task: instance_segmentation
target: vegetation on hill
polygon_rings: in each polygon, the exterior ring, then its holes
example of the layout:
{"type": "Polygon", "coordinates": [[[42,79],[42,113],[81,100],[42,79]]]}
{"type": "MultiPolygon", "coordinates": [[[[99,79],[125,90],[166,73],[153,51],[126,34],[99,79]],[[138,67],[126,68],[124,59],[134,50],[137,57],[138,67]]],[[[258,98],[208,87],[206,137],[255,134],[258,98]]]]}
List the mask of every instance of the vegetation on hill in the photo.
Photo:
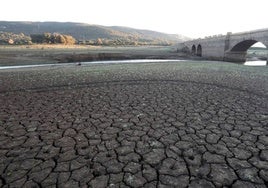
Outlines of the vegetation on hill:
{"type": "Polygon", "coordinates": [[[5,32],[0,31],[0,44],[31,44],[31,38],[28,36],[27,36],[22,33],[17,34],[5,32]]]}
{"type": "Polygon", "coordinates": [[[33,34],[29,37],[31,37],[33,43],[42,44],[42,43],[51,44],[66,44],[71,45],[75,44],[76,41],[72,36],[68,35],[64,35],[56,33],[50,34],[52,33],[46,33],[42,34],[33,34]]]}
{"type": "Polygon", "coordinates": [[[58,33],[62,35],[67,35],[71,36],[76,39],[77,42],[81,44],[108,45],[169,45],[189,39],[189,38],[183,36],[177,35],[168,34],[147,30],[140,30],[131,28],[114,26],[110,27],[105,26],[65,22],[67,23],[57,22],[14,22],[0,21],[0,31],[10,33],[18,34],[22,33],[27,36],[35,34],[54,33],[58,33]]]}

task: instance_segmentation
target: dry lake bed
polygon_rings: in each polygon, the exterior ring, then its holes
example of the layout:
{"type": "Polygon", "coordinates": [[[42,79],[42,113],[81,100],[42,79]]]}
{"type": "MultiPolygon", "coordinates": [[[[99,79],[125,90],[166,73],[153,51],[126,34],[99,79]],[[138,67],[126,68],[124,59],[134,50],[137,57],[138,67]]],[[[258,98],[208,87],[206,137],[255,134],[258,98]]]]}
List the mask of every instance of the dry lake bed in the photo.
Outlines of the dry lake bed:
{"type": "Polygon", "coordinates": [[[0,70],[0,187],[207,187],[268,187],[268,67],[251,67],[229,63],[208,61],[179,61],[177,62],[153,62],[155,63],[72,65],[0,70]]]}

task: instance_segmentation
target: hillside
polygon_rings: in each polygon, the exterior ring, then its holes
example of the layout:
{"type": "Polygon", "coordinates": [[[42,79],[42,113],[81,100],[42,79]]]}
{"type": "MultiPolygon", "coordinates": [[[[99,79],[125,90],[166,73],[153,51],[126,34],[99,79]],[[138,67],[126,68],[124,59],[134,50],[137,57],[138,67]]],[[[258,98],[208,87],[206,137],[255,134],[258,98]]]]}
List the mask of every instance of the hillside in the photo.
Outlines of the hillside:
{"type": "Polygon", "coordinates": [[[100,38],[104,40],[122,40],[150,42],[154,41],[163,42],[167,42],[172,43],[184,41],[190,39],[184,36],[171,34],[167,34],[154,31],[146,30],[142,30],[125,27],[114,26],[110,27],[106,26],[85,24],[84,23],[62,22],[18,22],[0,21],[0,32],[8,32],[16,34],[22,33],[29,36],[32,34],[39,34],[47,32],[50,33],[59,33],[73,36],[77,41],[85,41],[96,40],[100,38]]]}

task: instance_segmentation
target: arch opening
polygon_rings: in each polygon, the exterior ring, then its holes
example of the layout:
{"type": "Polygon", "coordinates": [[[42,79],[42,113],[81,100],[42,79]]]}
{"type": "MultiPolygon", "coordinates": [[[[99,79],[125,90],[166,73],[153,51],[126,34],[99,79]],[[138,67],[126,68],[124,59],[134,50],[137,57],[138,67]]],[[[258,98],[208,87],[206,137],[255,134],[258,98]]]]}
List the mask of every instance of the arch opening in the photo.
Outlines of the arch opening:
{"type": "Polygon", "coordinates": [[[196,46],[194,45],[193,44],[191,53],[194,55],[196,54],[196,46]]]}
{"type": "Polygon", "coordinates": [[[240,42],[234,46],[231,50],[231,52],[245,52],[253,45],[259,41],[253,40],[246,40],[241,42],[240,42]]]}
{"type": "Polygon", "coordinates": [[[266,65],[267,57],[267,50],[267,46],[266,46],[258,41],[253,39],[249,39],[251,40],[246,40],[239,42],[231,48],[231,50],[227,53],[226,54],[225,59],[234,62],[244,63],[244,64],[248,65],[249,60],[251,65],[257,63],[257,61],[264,61],[260,64],[266,65]],[[257,47],[253,44],[256,44],[258,47],[261,43],[262,47],[266,47],[266,48],[264,48],[257,53],[252,50],[253,49],[254,49],[257,47]]]}
{"type": "Polygon", "coordinates": [[[266,46],[262,43],[261,42],[257,42],[248,48],[246,56],[246,60],[245,65],[249,65],[256,66],[267,65],[268,50],[266,46]]]}
{"type": "Polygon", "coordinates": [[[197,50],[196,55],[200,57],[202,57],[202,46],[199,44],[197,48],[197,50]]]}

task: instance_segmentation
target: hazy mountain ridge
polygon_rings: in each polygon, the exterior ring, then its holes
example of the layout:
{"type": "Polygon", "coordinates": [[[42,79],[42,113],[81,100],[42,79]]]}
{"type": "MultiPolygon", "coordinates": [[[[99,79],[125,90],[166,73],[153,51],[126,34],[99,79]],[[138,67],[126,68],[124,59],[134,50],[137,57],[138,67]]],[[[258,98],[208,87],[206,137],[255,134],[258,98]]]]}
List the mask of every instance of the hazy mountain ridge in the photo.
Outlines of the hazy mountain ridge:
{"type": "Polygon", "coordinates": [[[48,32],[51,33],[59,33],[73,36],[77,40],[83,41],[84,40],[95,40],[99,38],[105,39],[109,39],[114,40],[114,39],[133,40],[139,40],[146,41],[159,40],[171,42],[179,42],[184,41],[190,38],[180,35],[163,33],[149,30],[143,30],[126,27],[114,26],[110,26],[92,25],[83,23],[65,22],[23,22],[17,21],[19,22],[0,21],[0,31],[5,32],[11,32],[16,34],[23,33],[26,35],[36,34],[48,32]]]}

